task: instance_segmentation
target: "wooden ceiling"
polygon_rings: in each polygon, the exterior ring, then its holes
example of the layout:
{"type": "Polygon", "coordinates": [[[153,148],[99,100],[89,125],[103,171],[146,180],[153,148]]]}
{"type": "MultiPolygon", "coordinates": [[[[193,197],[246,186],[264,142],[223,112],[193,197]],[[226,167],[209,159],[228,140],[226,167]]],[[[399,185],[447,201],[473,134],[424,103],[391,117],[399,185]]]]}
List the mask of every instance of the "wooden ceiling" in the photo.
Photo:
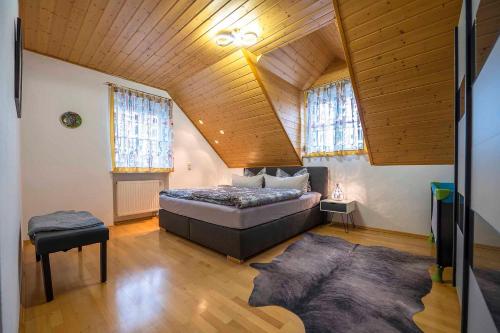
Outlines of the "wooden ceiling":
{"type": "Polygon", "coordinates": [[[163,89],[168,89],[184,79],[217,62],[236,51],[236,47],[217,47],[213,37],[218,31],[228,28],[255,26],[261,33],[259,42],[249,48],[250,52],[259,55],[301,38],[333,21],[333,6],[330,0],[315,1],[311,0],[226,0],[220,1],[196,0],[21,0],[21,10],[24,21],[26,49],[163,89]]]}
{"type": "Polygon", "coordinates": [[[371,162],[376,165],[395,164],[453,164],[453,113],[454,88],[453,81],[454,34],[453,30],[458,22],[461,0],[420,0],[412,1],[396,0],[392,1],[380,0],[334,0],[335,10],[343,42],[346,47],[346,56],[356,93],[371,162]]]}
{"type": "Polygon", "coordinates": [[[322,75],[330,64],[337,59],[345,60],[340,36],[335,24],[332,23],[302,38],[280,48],[267,53],[261,56],[258,61],[259,65],[280,77],[300,90],[306,90],[322,75]]]}
{"type": "Polygon", "coordinates": [[[171,93],[174,99],[230,168],[231,167],[262,166],[263,160],[268,165],[299,165],[301,161],[278,117],[278,114],[263,87],[260,76],[252,62],[241,49],[226,58],[186,79],[172,89],[171,93]]]}
{"type": "Polygon", "coordinates": [[[168,91],[229,167],[300,164],[300,127],[301,91],[348,75],[352,77],[361,114],[371,162],[375,164],[430,164],[451,163],[453,159],[453,28],[458,20],[459,0],[332,0],[202,0],[21,0],[21,14],[24,21],[25,48],[39,53],[168,91]],[[234,47],[218,47],[213,40],[219,30],[252,26],[259,31],[259,42],[245,50],[234,47]]]}
{"type": "Polygon", "coordinates": [[[331,0],[222,0],[216,1],[196,0],[21,0],[21,11],[24,22],[25,48],[29,50],[168,91],[229,167],[273,165],[300,165],[300,94],[298,89],[254,63],[257,56],[277,50],[318,31],[318,36],[332,47],[332,51],[322,51],[334,54],[341,48],[340,42],[332,46],[334,14],[331,0]],[[259,41],[249,48],[246,56],[237,46],[218,47],[213,38],[218,31],[229,28],[241,28],[251,26],[260,32],[259,41]],[[205,124],[198,123],[201,118],[205,124]]]}

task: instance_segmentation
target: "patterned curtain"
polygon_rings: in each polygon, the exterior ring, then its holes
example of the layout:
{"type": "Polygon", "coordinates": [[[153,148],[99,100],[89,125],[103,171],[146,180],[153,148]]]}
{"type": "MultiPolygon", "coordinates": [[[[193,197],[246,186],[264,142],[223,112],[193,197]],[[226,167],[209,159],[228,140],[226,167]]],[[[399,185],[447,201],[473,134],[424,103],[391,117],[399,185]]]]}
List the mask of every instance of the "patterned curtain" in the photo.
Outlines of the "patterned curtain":
{"type": "Polygon", "coordinates": [[[356,151],[364,149],[363,135],[358,113],[357,107],[350,80],[342,80],[328,85],[309,90],[307,93],[306,135],[306,143],[305,148],[306,156],[325,156],[344,151],[356,151]]]}
{"type": "Polygon", "coordinates": [[[114,124],[114,170],[126,172],[168,171],[173,168],[173,158],[172,145],[173,141],[172,112],[172,103],[170,99],[150,95],[120,87],[113,86],[114,124]]]}

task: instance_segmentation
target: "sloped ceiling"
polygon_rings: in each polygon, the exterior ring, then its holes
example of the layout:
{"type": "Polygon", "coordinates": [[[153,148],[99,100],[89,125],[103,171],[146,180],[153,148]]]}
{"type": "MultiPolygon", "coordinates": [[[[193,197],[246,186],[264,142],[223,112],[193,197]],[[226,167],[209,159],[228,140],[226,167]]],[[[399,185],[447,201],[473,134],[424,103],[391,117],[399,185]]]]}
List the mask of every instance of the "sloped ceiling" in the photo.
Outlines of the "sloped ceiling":
{"type": "Polygon", "coordinates": [[[453,86],[454,28],[458,22],[461,0],[426,0],[404,1],[368,0],[334,0],[338,24],[346,51],[346,56],[356,93],[371,162],[376,165],[395,164],[453,164],[453,114],[454,84],[453,86]]]}
{"type": "Polygon", "coordinates": [[[300,165],[300,159],[278,117],[277,113],[266,94],[256,70],[251,61],[247,58],[242,50],[238,50],[229,56],[176,85],[171,91],[172,96],[229,167],[261,166],[266,165],[300,165]]]}
{"type": "Polygon", "coordinates": [[[21,11],[24,24],[25,45],[26,49],[168,91],[229,167],[275,165],[300,165],[300,90],[273,74],[256,62],[257,57],[286,46],[332,24],[334,20],[332,0],[247,0],[214,1],[202,0],[21,0],[21,11]],[[259,41],[245,52],[235,47],[218,47],[213,38],[218,31],[228,28],[239,28],[253,25],[260,30],[259,41]]]}
{"type": "Polygon", "coordinates": [[[371,162],[375,164],[439,164],[453,162],[453,28],[458,21],[459,0],[319,0],[178,0],[20,0],[26,49],[168,91],[209,142],[229,166],[300,165],[300,97],[302,90],[350,75],[353,81],[371,162]],[[220,29],[258,26],[260,31],[259,42],[244,51],[232,46],[218,48],[213,37],[220,29]]]}
{"type": "Polygon", "coordinates": [[[25,48],[43,54],[156,87],[168,89],[184,79],[237,51],[237,47],[218,47],[212,38],[220,30],[236,27],[258,26],[261,33],[258,43],[250,47],[249,51],[257,55],[270,51],[308,34],[332,22],[334,18],[332,0],[302,0],[219,1],[201,0],[77,0],[21,0],[21,11],[24,22],[25,48]]]}
{"type": "Polygon", "coordinates": [[[267,53],[261,56],[258,61],[259,65],[301,90],[306,90],[323,74],[328,66],[336,59],[344,60],[344,55],[339,33],[334,23],[332,23],[302,38],[280,48],[267,53]]]}

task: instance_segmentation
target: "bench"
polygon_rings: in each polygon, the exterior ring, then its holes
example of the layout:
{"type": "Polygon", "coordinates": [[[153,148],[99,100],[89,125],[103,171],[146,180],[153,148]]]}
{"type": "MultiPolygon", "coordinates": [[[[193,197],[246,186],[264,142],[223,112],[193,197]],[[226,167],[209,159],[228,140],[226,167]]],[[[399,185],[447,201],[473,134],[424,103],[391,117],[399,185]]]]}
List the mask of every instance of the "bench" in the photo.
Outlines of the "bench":
{"type": "Polygon", "coordinates": [[[107,227],[103,225],[98,226],[72,230],[56,231],[42,232],[35,234],[32,240],[35,247],[36,261],[42,261],[43,278],[45,293],[47,302],[53,301],[53,293],[49,254],[61,251],[66,251],[77,247],[80,252],[83,246],[100,243],[100,277],[103,284],[107,279],[107,241],[109,238],[109,231],[107,227]]]}

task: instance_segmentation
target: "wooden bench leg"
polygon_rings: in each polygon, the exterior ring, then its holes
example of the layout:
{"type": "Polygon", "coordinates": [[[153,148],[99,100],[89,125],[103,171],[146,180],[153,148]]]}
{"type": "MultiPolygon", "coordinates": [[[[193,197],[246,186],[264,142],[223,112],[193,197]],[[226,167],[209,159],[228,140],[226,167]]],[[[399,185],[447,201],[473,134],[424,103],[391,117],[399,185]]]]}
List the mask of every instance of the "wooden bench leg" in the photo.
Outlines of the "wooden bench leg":
{"type": "Polygon", "coordinates": [[[105,241],[100,243],[100,265],[101,283],[102,283],[106,282],[107,278],[107,242],[105,241]]]}
{"type": "Polygon", "coordinates": [[[53,300],[53,293],[51,275],[50,262],[49,258],[49,254],[42,254],[41,256],[43,273],[44,289],[45,289],[46,301],[49,302],[53,300]]]}

